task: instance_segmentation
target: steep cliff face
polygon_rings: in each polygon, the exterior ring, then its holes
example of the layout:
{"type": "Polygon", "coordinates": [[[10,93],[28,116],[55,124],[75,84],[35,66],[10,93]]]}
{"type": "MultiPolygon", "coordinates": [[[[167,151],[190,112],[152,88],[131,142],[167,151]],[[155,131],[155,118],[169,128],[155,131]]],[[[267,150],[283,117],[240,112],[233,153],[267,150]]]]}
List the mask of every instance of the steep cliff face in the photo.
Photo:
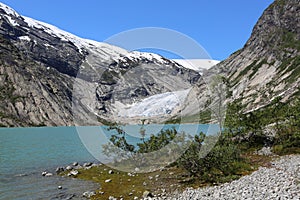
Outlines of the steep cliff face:
{"type": "MultiPolygon", "coordinates": [[[[299,0],[277,0],[264,11],[253,29],[251,36],[243,48],[234,53],[228,58],[206,72],[204,76],[204,80],[199,81],[198,86],[194,88],[189,99],[197,98],[200,109],[204,110],[210,99],[211,94],[206,90],[209,86],[211,78],[217,74],[224,78],[224,83],[228,86],[224,91],[226,97],[224,101],[229,102],[234,100],[241,101],[245,108],[245,112],[262,107],[270,103],[272,99],[278,96],[282,97],[284,102],[299,95],[300,75],[300,6],[299,0]]],[[[198,112],[190,108],[197,107],[193,101],[186,102],[187,107],[184,113],[186,116],[189,113],[196,114],[198,112]]]]}
{"type": "Polygon", "coordinates": [[[227,60],[220,64],[219,68],[225,71],[229,82],[230,92],[231,90],[233,99],[241,99],[243,103],[247,105],[247,109],[254,109],[267,104],[275,97],[280,96],[285,100],[289,99],[299,91],[300,75],[300,7],[299,1],[295,0],[289,0],[285,1],[277,0],[266,9],[254,28],[251,36],[245,45],[243,49],[235,53],[227,60]]]}
{"type": "Polygon", "coordinates": [[[131,104],[153,95],[180,90],[185,90],[191,88],[193,84],[197,82],[200,76],[198,72],[184,68],[175,62],[154,54],[135,52],[130,52],[114,46],[77,37],[48,24],[31,19],[20,15],[6,5],[0,3],[0,126],[36,126],[41,125],[54,126],[73,125],[72,99],[82,107],[78,113],[87,116],[89,111],[101,118],[111,120],[118,115],[115,104],[131,104]],[[80,83],[80,89],[89,90],[95,95],[94,99],[84,99],[80,94],[74,95],[74,83],[80,83]],[[95,101],[92,109],[90,101],[95,101]]]}

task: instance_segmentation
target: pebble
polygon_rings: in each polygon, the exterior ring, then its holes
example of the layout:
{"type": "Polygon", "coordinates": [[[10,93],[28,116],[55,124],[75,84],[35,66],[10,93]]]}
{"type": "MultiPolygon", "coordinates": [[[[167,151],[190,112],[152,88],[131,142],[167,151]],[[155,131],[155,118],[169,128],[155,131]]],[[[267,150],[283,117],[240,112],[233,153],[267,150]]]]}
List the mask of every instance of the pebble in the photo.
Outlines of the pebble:
{"type": "Polygon", "coordinates": [[[46,172],[45,177],[49,177],[54,175],[51,173],[47,173],[46,172]]]}
{"type": "MultiPolygon", "coordinates": [[[[300,167],[299,169],[300,161],[300,155],[292,155],[288,156],[284,156],[272,162],[272,167],[268,168],[264,167],[261,167],[256,171],[249,175],[241,177],[240,179],[227,183],[223,184],[219,186],[214,186],[197,189],[186,189],[183,193],[170,195],[165,199],[183,199],[181,200],[190,199],[222,200],[224,199],[228,200],[233,199],[300,199],[300,167]]],[[[160,198],[151,198],[154,199],[162,199],[160,198]]]]}
{"type": "Polygon", "coordinates": [[[93,191],[87,191],[85,192],[84,192],[82,196],[87,198],[91,198],[93,196],[97,194],[93,191]]]}

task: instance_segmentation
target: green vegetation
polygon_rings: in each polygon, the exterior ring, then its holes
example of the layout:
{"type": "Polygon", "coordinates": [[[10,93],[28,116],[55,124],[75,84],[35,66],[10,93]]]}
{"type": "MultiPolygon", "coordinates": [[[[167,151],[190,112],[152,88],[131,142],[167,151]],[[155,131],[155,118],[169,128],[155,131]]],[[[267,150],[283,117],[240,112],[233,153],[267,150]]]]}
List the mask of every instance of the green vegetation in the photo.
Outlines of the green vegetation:
{"type": "Polygon", "coordinates": [[[229,110],[225,124],[227,133],[239,141],[241,146],[244,146],[245,149],[254,148],[259,148],[267,145],[273,147],[274,152],[281,155],[288,153],[299,153],[300,147],[300,99],[295,98],[289,102],[283,103],[280,97],[277,97],[267,106],[249,113],[243,113],[241,103],[233,103],[229,105],[229,110]]]}

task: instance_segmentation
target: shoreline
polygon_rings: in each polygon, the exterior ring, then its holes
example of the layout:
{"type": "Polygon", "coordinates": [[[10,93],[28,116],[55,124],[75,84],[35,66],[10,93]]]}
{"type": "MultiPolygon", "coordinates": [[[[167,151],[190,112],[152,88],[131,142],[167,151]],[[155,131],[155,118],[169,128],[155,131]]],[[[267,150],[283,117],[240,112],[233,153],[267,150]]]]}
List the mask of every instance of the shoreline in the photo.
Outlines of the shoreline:
{"type": "MultiPolygon", "coordinates": [[[[281,197],[289,197],[289,199],[300,199],[300,155],[296,154],[276,157],[273,156],[269,166],[261,166],[256,170],[247,175],[242,176],[238,179],[229,182],[214,186],[206,186],[195,189],[187,186],[183,187],[177,187],[176,184],[165,185],[161,186],[160,180],[164,174],[177,176],[183,172],[174,173],[172,168],[166,168],[155,173],[156,173],[157,191],[147,190],[147,182],[144,186],[142,191],[137,192],[137,189],[130,193],[119,196],[114,195],[114,189],[111,193],[107,193],[105,185],[112,184],[117,176],[121,177],[128,176],[123,179],[129,180],[128,177],[134,178],[140,176],[142,180],[143,174],[118,172],[101,164],[92,164],[89,166],[84,168],[80,168],[76,175],[68,175],[73,177],[85,180],[90,180],[99,183],[99,180],[103,182],[96,191],[88,191],[83,194],[86,198],[97,199],[150,199],[156,200],[163,199],[213,199],[243,199],[248,198],[275,199],[281,197]],[[98,176],[105,176],[106,180],[96,179],[95,177],[99,172],[98,176]],[[86,175],[92,172],[91,177],[86,175]]],[[[147,179],[152,176],[146,174],[147,179]]],[[[59,175],[66,176],[65,172],[59,175]]],[[[180,184],[178,180],[176,182],[179,186],[180,184]]],[[[113,188],[116,190],[122,188],[113,188]]]]}

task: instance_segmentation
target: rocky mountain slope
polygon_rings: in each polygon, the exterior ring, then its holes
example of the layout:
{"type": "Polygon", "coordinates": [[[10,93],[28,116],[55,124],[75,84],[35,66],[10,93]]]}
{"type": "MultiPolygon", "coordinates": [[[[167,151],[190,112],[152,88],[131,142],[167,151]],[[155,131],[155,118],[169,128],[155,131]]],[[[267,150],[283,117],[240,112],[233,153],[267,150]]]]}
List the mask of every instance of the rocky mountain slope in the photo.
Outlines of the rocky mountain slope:
{"type": "MultiPolygon", "coordinates": [[[[198,70],[184,68],[182,63],[166,59],[158,55],[148,53],[132,52],[107,44],[79,38],[69,33],[62,31],[55,27],[20,15],[6,5],[0,4],[0,126],[73,125],[75,116],[75,123],[81,125],[91,125],[109,121],[133,122],[140,122],[141,118],[146,118],[153,122],[161,122],[171,118],[178,119],[178,116],[184,116],[183,122],[199,122],[199,112],[201,117],[207,118],[207,107],[213,108],[225,102],[240,101],[244,106],[245,112],[261,108],[268,104],[276,97],[281,96],[283,101],[287,101],[293,98],[299,98],[300,72],[300,18],[299,13],[300,5],[298,0],[276,0],[264,12],[253,29],[251,36],[243,48],[233,54],[227,59],[208,70],[201,70],[201,77],[198,70]]],[[[220,113],[224,115],[224,108],[220,113]]]]}
{"type": "Polygon", "coordinates": [[[223,89],[223,102],[240,101],[245,107],[245,111],[250,111],[254,109],[258,109],[267,105],[276,97],[281,96],[283,101],[287,101],[293,98],[299,98],[300,74],[300,6],[299,0],[275,0],[264,12],[253,29],[251,36],[242,49],[234,53],[228,58],[209,70],[193,89],[186,103],[186,107],[184,114],[196,115],[200,111],[191,108],[200,108],[201,113],[209,103],[210,99],[217,91],[208,91],[207,89],[212,82],[212,77],[218,76],[222,78],[226,89],[223,89]],[[198,99],[198,106],[193,99],[198,99]]]}
{"type": "MultiPolygon", "coordinates": [[[[73,125],[73,110],[75,106],[77,116],[81,116],[80,122],[89,122],[89,124],[98,124],[98,121],[114,120],[120,115],[118,108],[135,103],[150,96],[164,93],[191,89],[201,76],[198,72],[185,68],[175,62],[151,53],[130,52],[114,46],[77,37],[61,30],[51,25],[22,16],[4,4],[0,4],[0,126],[37,126],[41,125],[54,126],[73,125]],[[92,114],[98,119],[94,121],[88,117],[92,114]]],[[[173,110],[168,110],[166,114],[172,114],[173,110]]]]}

